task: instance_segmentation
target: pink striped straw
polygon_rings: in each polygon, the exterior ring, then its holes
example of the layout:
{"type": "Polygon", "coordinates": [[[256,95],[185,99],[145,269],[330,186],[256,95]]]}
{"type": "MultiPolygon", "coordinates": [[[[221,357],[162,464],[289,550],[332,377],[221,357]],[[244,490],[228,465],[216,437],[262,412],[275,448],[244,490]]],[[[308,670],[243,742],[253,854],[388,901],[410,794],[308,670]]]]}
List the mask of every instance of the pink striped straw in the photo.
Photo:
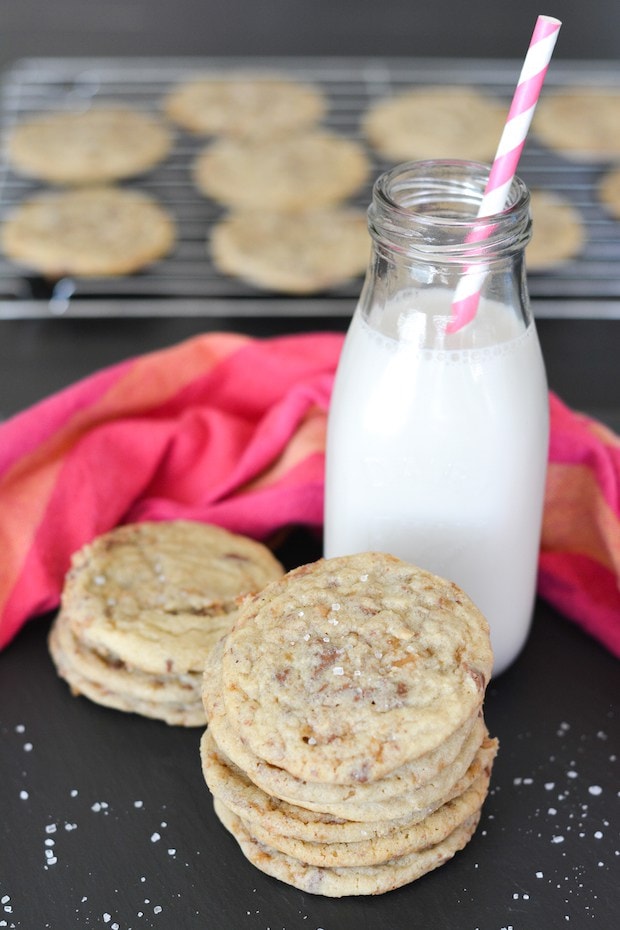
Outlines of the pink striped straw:
{"type": "MultiPolygon", "coordinates": [[[[477,215],[480,218],[492,215],[504,209],[539,97],[561,24],[560,20],[540,14],[537,19],[510,108],[477,215]]],[[[446,328],[447,333],[455,333],[472,320],[477,312],[481,289],[486,273],[482,270],[463,275],[458,283],[452,305],[452,316],[446,328]]],[[[468,241],[479,241],[491,233],[492,227],[470,236],[468,241]]]]}

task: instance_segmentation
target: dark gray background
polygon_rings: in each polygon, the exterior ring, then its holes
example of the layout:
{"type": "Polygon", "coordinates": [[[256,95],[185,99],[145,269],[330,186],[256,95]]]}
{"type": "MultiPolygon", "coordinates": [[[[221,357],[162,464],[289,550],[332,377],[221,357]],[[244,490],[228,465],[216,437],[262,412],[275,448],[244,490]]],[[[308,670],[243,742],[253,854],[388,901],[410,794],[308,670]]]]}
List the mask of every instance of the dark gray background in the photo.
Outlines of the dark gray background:
{"type": "Polygon", "coordinates": [[[0,0],[0,68],[22,56],[111,55],[339,55],[452,56],[461,57],[522,58],[538,13],[559,17],[564,22],[556,51],[557,57],[617,59],[620,48],[620,4],[615,0],[518,0],[379,0],[179,0],[0,0]]]}

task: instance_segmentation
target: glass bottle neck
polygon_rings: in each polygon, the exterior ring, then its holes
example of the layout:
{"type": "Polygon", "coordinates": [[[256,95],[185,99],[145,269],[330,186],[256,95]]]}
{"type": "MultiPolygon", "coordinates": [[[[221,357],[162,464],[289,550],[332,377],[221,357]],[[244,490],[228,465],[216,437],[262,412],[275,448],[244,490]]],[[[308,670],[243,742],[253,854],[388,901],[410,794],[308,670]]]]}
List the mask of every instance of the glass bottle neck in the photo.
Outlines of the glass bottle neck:
{"type": "Polygon", "coordinates": [[[524,249],[531,235],[528,188],[516,177],[508,192],[505,210],[488,217],[476,217],[488,178],[489,167],[478,163],[453,161],[430,161],[403,164],[380,176],[375,184],[368,219],[373,245],[373,254],[360,300],[360,312],[372,327],[389,336],[408,341],[413,339],[425,347],[479,347],[505,342],[523,332],[531,321],[524,266],[524,249]],[[478,312],[462,331],[450,334],[446,331],[451,318],[453,297],[465,278],[468,284],[479,281],[478,312]]]}

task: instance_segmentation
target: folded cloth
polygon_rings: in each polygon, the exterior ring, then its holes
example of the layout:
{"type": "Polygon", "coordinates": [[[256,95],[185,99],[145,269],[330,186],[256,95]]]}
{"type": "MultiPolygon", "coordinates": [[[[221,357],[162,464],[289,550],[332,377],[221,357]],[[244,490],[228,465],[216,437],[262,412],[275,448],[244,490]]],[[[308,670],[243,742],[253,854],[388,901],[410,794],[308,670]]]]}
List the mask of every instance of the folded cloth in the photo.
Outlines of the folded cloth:
{"type": "MultiPolygon", "coordinates": [[[[72,553],[97,535],[121,523],[178,518],[208,521],[259,539],[267,539],[279,529],[295,525],[322,527],[326,413],[343,337],[339,334],[319,333],[260,340],[232,333],[212,333],[109,367],[44,400],[0,426],[0,648],[9,642],[27,619],[56,608],[72,553]]],[[[551,450],[540,565],[540,594],[620,656],[620,440],[600,424],[571,411],[551,394],[551,450]]]]}

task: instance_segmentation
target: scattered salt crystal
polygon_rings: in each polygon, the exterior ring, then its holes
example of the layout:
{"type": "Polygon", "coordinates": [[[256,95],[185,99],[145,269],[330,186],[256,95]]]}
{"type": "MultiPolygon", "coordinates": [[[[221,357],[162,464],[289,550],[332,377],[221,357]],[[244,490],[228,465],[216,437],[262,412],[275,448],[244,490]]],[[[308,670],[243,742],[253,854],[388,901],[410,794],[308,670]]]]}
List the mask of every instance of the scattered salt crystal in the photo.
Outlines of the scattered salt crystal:
{"type": "Polygon", "coordinates": [[[329,643],[330,641],[329,636],[324,636],[323,639],[324,642],[329,643]]]}
{"type": "Polygon", "coordinates": [[[78,828],[76,823],[72,823],[66,822],[64,826],[65,830],[68,832],[72,831],[78,828]]]}
{"type": "Polygon", "coordinates": [[[20,799],[25,800],[29,799],[29,792],[25,790],[21,790],[19,795],[20,799]]]}
{"type": "Polygon", "coordinates": [[[573,779],[578,777],[578,773],[574,770],[570,770],[568,771],[567,772],[567,777],[573,779]]]}
{"type": "Polygon", "coordinates": [[[93,580],[96,585],[100,586],[105,585],[106,581],[106,579],[104,575],[96,575],[93,580]]]}
{"type": "Polygon", "coordinates": [[[343,667],[337,666],[333,668],[333,674],[336,675],[341,676],[345,673],[343,667]]]}
{"type": "Polygon", "coordinates": [[[313,737],[309,737],[308,741],[308,745],[316,745],[317,742],[315,738],[313,737]]]}
{"type": "Polygon", "coordinates": [[[556,815],[557,813],[557,809],[550,807],[548,810],[548,814],[552,816],[556,815]]]}
{"type": "Polygon", "coordinates": [[[564,836],[560,835],[554,835],[551,840],[552,843],[557,844],[564,842],[564,836]]]}
{"type": "Polygon", "coordinates": [[[176,855],[176,849],[174,848],[169,848],[167,851],[170,856],[172,856],[176,855]]]}
{"type": "Polygon", "coordinates": [[[590,786],[589,786],[588,790],[591,795],[597,796],[601,794],[602,792],[602,787],[597,785],[592,785],[590,786]]]}
{"type": "Polygon", "coordinates": [[[368,580],[368,575],[369,574],[365,573],[360,576],[360,581],[365,582],[368,580]]]}
{"type": "Polygon", "coordinates": [[[46,838],[44,842],[45,847],[46,846],[50,846],[50,847],[55,845],[55,841],[54,840],[50,838],[46,838]]]}
{"type": "Polygon", "coordinates": [[[135,800],[137,801],[134,801],[134,807],[137,808],[142,808],[143,806],[143,801],[139,800],[135,800]]]}
{"type": "Polygon", "coordinates": [[[28,752],[32,751],[34,745],[30,742],[26,742],[23,747],[24,751],[28,752]]]}
{"type": "Polygon", "coordinates": [[[543,878],[543,873],[542,871],[538,871],[534,874],[537,876],[535,877],[539,879],[543,878]]]}
{"type": "Polygon", "coordinates": [[[78,790],[76,789],[71,789],[70,794],[71,797],[75,797],[78,796],[78,790]]]}
{"type": "Polygon", "coordinates": [[[15,731],[18,733],[23,734],[25,731],[25,725],[23,724],[17,724],[15,727],[15,731]]]}
{"type": "Polygon", "coordinates": [[[158,832],[154,832],[151,836],[151,842],[156,843],[154,842],[158,842],[161,838],[160,834],[158,832]]]}
{"type": "Polygon", "coordinates": [[[45,828],[45,832],[49,834],[55,833],[57,829],[57,825],[54,823],[50,824],[47,824],[45,828]]]}
{"type": "Polygon", "coordinates": [[[601,831],[597,831],[593,834],[596,839],[600,839],[603,837],[603,833],[601,831]]]}
{"type": "Polygon", "coordinates": [[[530,777],[528,777],[523,779],[523,784],[526,785],[532,785],[533,783],[533,779],[530,777]]]}
{"type": "Polygon", "coordinates": [[[162,828],[166,828],[167,826],[167,822],[163,821],[162,821],[160,825],[162,828]]]}
{"type": "Polygon", "coordinates": [[[156,914],[158,914],[162,912],[162,907],[158,905],[153,908],[153,912],[156,914]]]}
{"type": "Polygon", "coordinates": [[[102,915],[103,916],[103,920],[106,924],[107,923],[111,921],[111,915],[107,912],[102,915]]]}
{"type": "Polygon", "coordinates": [[[553,782],[548,782],[544,784],[545,789],[548,790],[553,790],[554,786],[555,788],[555,783],[553,782]]]}
{"type": "Polygon", "coordinates": [[[8,894],[4,894],[0,900],[0,902],[4,905],[10,902],[10,897],[8,894]]]}
{"type": "Polygon", "coordinates": [[[357,677],[361,676],[361,670],[357,669],[353,673],[355,677],[357,677]]]}

